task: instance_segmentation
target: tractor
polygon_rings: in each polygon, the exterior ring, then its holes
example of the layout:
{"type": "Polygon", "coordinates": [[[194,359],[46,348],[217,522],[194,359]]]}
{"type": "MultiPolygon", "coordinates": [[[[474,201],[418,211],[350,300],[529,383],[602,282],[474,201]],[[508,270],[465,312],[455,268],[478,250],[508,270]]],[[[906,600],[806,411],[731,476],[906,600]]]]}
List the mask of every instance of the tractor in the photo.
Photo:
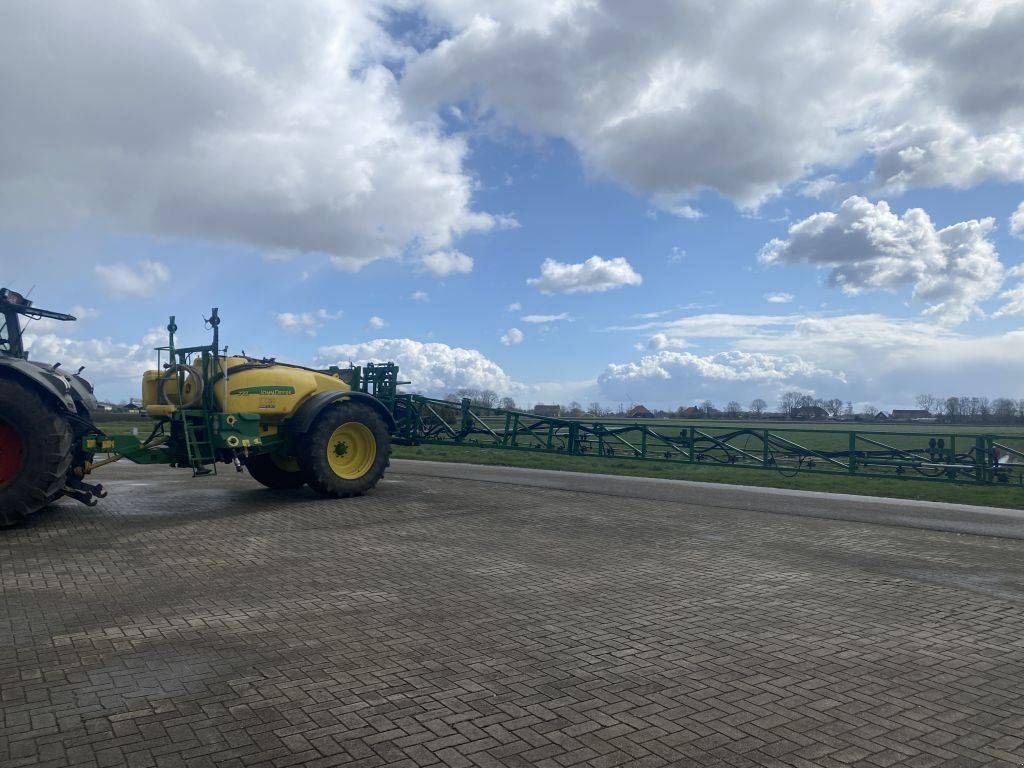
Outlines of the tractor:
{"type": "Polygon", "coordinates": [[[361,495],[377,484],[390,462],[391,437],[396,429],[394,413],[399,369],[392,363],[320,370],[268,359],[230,354],[220,347],[218,310],[214,308],[205,323],[212,332],[211,345],[177,347],[175,316],[169,318],[167,345],[156,348],[157,366],[142,375],[142,407],[154,423],[148,437],[106,434],[88,415],[97,406],[91,386],[77,374],[65,374],[58,366],[30,362],[22,345],[20,316],[73,320],[72,316],[37,309],[21,296],[5,289],[0,295],[7,329],[0,366],[0,525],[12,525],[65,493],[91,506],[107,494],[101,485],[84,482],[90,471],[123,458],[139,464],[161,464],[189,470],[197,477],[216,474],[218,464],[229,464],[274,491],[307,486],[322,497],[339,498],[361,495]]]}
{"type": "Polygon", "coordinates": [[[72,373],[61,369],[60,364],[31,361],[24,346],[21,319],[75,321],[75,316],[34,307],[26,297],[7,289],[0,289],[0,484],[0,526],[12,525],[61,496],[68,495],[86,503],[92,503],[106,495],[101,485],[85,482],[93,455],[84,446],[84,438],[98,432],[90,420],[90,413],[97,405],[92,386],[81,376],[82,370],[72,373]]]}

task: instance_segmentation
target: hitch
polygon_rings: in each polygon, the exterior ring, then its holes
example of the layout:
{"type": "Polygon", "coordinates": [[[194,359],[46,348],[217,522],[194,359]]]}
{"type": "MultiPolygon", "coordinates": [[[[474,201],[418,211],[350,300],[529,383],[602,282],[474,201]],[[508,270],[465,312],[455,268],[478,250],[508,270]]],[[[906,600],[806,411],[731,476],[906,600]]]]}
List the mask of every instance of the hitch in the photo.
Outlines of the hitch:
{"type": "Polygon", "coordinates": [[[96,506],[99,500],[104,498],[108,495],[106,490],[101,483],[91,483],[80,479],[76,479],[65,486],[63,492],[68,496],[90,507],[96,506]]]}

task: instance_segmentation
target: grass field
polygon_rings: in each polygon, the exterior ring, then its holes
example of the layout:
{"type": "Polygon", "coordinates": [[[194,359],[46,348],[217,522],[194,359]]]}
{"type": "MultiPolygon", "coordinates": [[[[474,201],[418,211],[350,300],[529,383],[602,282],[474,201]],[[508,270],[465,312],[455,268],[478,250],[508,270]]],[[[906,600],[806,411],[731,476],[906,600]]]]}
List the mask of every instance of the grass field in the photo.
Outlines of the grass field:
{"type": "Polygon", "coordinates": [[[787,477],[776,471],[762,469],[580,456],[451,445],[423,445],[419,446],[394,446],[393,456],[397,458],[521,467],[734,484],[946,502],[1024,509],[1024,488],[1018,486],[992,485],[977,486],[970,483],[953,483],[922,480],[801,473],[794,477],[787,477]]]}
{"type": "MultiPolygon", "coordinates": [[[[570,456],[554,453],[509,450],[452,444],[447,445],[395,446],[393,454],[396,458],[485,464],[608,474],[690,480],[864,495],[984,505],[1024,509],[1024,488],[1014,485],[977,486],[969,482],[955,483],[908,479],[818,474],[805,472],[789,477],[772,470],[750,468],[588,456],[570,456]]],[[[998,432],[1024,441],[1024,427],[1006,427],[990,428],[932,425],[926,427],[914,425],[855,425],[861,429],[882,428],[917,442],[930,435],[955,433],[962,436],[998,432]]],[[[816,443],[815,448],[836,444],[828,430],[836,430],[836,425],[806,424],[795,428],[806,443],[816,443]]],[[[110,434],[128,434],[136,428],[140,437],[145,437],[151,427],[150,420],[106,420],[101,426],[110,434]]],[[[703,428],[729,430],[741,426],[752,426],[750,422],[692,422],[703,428]]],[[[793,423],[756,422],[758,429],[778,429],[793,428],[793,423]]],[[[655,421],[660,426],[678,428],[683,422],[655,421]]],[[[840,429],[840,437],[848,433],[840,429]]]]}

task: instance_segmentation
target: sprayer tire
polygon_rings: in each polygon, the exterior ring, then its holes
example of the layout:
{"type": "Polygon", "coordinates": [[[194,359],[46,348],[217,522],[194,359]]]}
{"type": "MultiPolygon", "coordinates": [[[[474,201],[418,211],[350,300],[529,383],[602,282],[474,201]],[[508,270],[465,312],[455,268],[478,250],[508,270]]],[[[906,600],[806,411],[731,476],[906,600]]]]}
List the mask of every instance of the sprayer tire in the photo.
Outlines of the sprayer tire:
{"type": "Polygon", "coordinates": [[[42,509],[51,501],[60,497],[71,467],[73,458],[73,431],[65,415],[32,388],[13,380],[0,378],[0,463],[4,468],[0,477],[0,527],[9,527],[18,524],[27,516],[42,509]]]}
{"type": "Polygon", "coordinates": [[[251,456],[246,463],[250,476],[265,487],[275,490],[288,490],[302,487],[306,482],[305,474],[300,470],[290,471],[280,466],[272,454],[262,454],[251,456]]]}
{"type": "Polygon", "coordinates": [[[390,434],[382,417],[371,407],[362,403],[347,401],[330,406],[322,412],[299,443],[299,461],[310,487],[321,496],[336,498],[359,496],[374,487],[382,477],[389,463],[390,453],[390,434]]]}

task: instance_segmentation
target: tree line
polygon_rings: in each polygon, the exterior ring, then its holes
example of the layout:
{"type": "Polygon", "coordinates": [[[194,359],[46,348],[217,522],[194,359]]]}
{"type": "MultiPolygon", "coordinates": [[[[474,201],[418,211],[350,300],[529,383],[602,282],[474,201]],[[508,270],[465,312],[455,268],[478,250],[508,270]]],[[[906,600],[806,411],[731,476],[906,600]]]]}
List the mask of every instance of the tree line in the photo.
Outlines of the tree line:
{"type": "MultiPolygon", "coordinates": [[[[821,416],[833,419],[873,419],[879,416],[880,410],[868,403],[856,409],[851,401],[838,398],[817,398],[805,392],[788,391],[778,399],[775,410],[770,410],[768,401],[761,397],[753,398],[746,406],[733,399],[720,408],[708,398],[695,405],[681,405],[675,409],[650,409],[654,416],[666,418],[786,418],[813,417],[813,409],[821,409],[821,416]]],[[[922,394],[915,397],[916,409],[925,412],[929,418],[948,423],[1010,423],[1024,420],[1024,399],[994,398],[975,396],[962,396],[937,397],[930,394],[922,394]]],[[[445,399],[456,403],[467,397],[474,406],[512,410],[528,410],[526,406],[520,407],[512,397],[501,397],[490,389],[464,388],[446,394],[445,399]]],[[[616,408],[609,408],[595,401],[586,406],[576,401],[559,406],[559,414],[571,418],[594,417],[625,417],[631,408],[621,404],[616,408]]]]}
{"type": "Polygon", "coordinates": [[[919,409],[927,411],[931,415],[944,421],[955,422],[978,422],[1003,423],[1024,420],[1024,399],[1015,399],[1004,397],[993,398],[961,395],[962,396],[936,397],[930,394],[921,394],[914,399],[919,409]]]}

